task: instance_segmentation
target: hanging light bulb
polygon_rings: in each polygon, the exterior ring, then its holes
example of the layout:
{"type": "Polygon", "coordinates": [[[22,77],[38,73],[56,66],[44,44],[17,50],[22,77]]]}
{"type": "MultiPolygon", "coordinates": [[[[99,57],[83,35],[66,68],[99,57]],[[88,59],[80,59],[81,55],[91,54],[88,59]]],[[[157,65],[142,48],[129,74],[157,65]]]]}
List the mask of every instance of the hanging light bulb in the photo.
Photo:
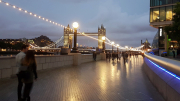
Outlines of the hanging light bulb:
{"type": "Polygon", "coordinates": [[[21,8],[19,8],[19,11],[21,11],[21,8]]]}
{"type": "Polygon", "coordinates": [[[38,17],[41,18],[41,16],[38,17]]]}
{"type": "Polygon", "coordinates": [[[27,13],[26,9],[25,12],[26,13],[27,13]]]}
{"type": "Polygon", "coordinates": [[[9,4],[10,3],[6,3],[7,7],[9,4]]]}
{"type": "Polygon", "coordinates": [[[13,8],[16,8],[16,6],[13,6],[13,8]]]}
{"type": "Polygon", "coordinates": [[[32,13],[29,14],[32,15],[32,13]]]}
{"type": "Polygon", "coordinates": [[[36,13],[34,16],[36,17],[36,13]]]}
{"type": "Polygon", "coordinates": [[[1,0],[0,1],[1,3],[1,0]]]}

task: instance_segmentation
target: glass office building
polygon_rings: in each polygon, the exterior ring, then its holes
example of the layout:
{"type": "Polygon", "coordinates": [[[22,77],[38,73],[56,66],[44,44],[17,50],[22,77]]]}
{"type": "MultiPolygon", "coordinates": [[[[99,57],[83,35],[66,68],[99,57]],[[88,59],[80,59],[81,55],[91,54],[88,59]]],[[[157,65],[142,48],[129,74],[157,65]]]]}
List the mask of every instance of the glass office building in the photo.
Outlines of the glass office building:
{"type": "Polygon", "coordinates": [[[150,7],[157,6],[166,5],[171,4],[175,4],[176,2],[180,2],[180,0],[150,0],[150,7]]]}
{"type": "Polygon", "coordinates": [[[159,22],[168,21],[172,21],[173,16],[174,14],[173,12],[175,3],[178,2],[180,2],[180,0],[150,0],[150,8],[151,6],[150,11],[150,22],[159,22]]]}
{"type": "Polygon", "coordinates": [[[180,0],[150,0],[150,15],[149,19],[150,25],[151,26],[158,29],[158,34],[156,35],[156,39],[158,35],[158,44],[156,43],[158,46],[159,51],[165,51],[169,50],[167,48],[167,37],[168,39],[167,35],[164,31],[164,27],[172,24],[173,15],[175,15],[175,13],[173,13],[173,11],[175,8],[175,6],[177,2],[180,2],[180,0]]]}

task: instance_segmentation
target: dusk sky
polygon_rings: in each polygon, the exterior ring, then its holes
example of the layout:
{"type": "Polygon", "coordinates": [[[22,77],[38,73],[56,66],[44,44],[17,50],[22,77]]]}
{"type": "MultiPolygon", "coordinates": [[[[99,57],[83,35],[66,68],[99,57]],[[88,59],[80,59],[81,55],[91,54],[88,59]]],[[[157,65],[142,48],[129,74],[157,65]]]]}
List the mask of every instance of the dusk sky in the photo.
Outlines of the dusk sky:
{"type": "MultiPolygon", "coordinates": [[[[102,24],[104,25],[107,31],[106,35],[109,39],[114,41],[122,46],[128,45],[134,47],[140,46],[141,39],[144,41],[148,39],[151,44],[157,31],[158,30],[149,26],[149,6],[150,0],[4,0],[4,1],[31,12],[66,26],[67,26],[69,23],[72,29],[72,22],[79,22],[79,28],[81,32],[98,32],[98,27],[102,24]]],[[[63,34],[63,28],[56,26],[51,23],[46,22],[30,15],[12,8],[0,3],[0,38],[33,38],[37,37],[41,35],[47,35],[50,39],[54,41],[60,38],[63,34]]],[[[78,41],[79,45],[94,46],[98,46],[97,41],[84,37],[78,37],[78,41]]]]}

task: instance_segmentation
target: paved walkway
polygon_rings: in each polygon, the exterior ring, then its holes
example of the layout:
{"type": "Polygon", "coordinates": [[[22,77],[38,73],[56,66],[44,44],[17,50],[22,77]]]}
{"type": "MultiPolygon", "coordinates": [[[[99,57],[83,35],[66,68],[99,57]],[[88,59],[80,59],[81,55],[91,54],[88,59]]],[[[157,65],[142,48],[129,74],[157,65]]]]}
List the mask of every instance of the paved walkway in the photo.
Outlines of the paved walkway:
{"type": "MultiPolygon", "coordinates": [[[[101,61],[86,63],[79,66],[78,67],[72,66],[63,67],[49,70],[42,71],[38,73],[39,76],[38,81],[35,82],[31,95],[32,101],[164,101],[163,99],[148,79],[144,72],[142,70],[144,62],[142,56],[137,57],[131,57],[128,62],[124,65],[122,59],[118,62],[106,61],[101,61]]],[[[0,80],[0,101],[17,101],[17,95],[16,91],[17,87],[17,78],[10,79],[0,80]]]]}

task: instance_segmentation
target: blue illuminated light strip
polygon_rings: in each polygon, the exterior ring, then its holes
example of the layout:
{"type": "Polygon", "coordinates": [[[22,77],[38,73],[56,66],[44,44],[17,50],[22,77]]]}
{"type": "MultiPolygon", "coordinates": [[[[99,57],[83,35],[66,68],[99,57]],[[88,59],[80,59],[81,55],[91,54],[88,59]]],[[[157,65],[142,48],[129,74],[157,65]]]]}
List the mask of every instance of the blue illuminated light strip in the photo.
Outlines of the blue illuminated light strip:
{"type": "Polygon", "coordinates": [[[180,77],[173,73],[168,71],[168,70],[165,69],[156,64],[150,60],[148,59],[150,62],[160,69],[164,71],[177,79],[180,80],[180,77]]]}

